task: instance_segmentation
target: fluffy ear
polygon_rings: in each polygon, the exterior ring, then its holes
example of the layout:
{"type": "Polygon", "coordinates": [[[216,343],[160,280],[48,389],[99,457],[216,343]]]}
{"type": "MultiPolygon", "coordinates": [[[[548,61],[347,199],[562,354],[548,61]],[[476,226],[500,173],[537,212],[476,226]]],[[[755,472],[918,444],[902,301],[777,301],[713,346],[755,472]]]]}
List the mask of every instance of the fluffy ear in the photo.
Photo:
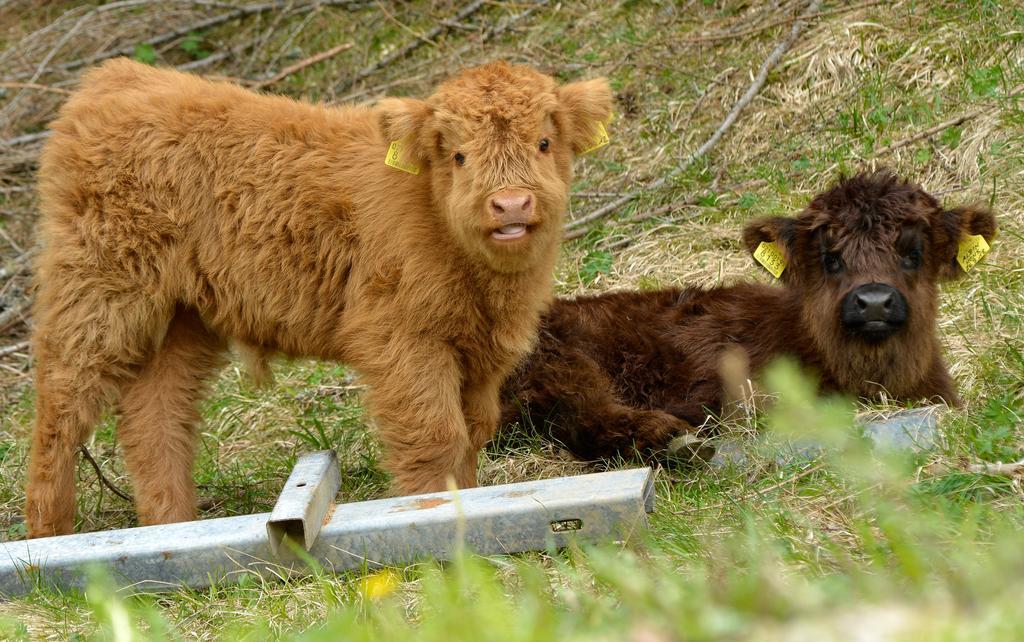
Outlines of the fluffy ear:
{"type": "Polygon", "coordinates": [[[599,135],[598,125],[606,122],[610,119],[613,103],[613,94],[606,79],[600,78],[563,85],[557,89],[557,96],[562,109],[566,115],[567,135],[574,152],[579,153],[591,147],[599,135]]]}
{"type": "Polygon", "coordinates": [[[408,98],[385,98],[378,102],[377,107],[379,123],[386,142],[403,141],[403,148],[410,159],[425,160],[429,158],[428,150],[423,143],[427,123],[433,115],[433,109],[425,101],[408,98]]]}
{"type": "MultiPolygon", "coordinates": [[[[775,243],[781,251],[787,265],[792,263],[794,254],[793,245],[795,240],[796,226],[795,219],[784,217],[766,217],[751,221],[743,229],[743,242],[748,251],[752,256],[757,251],[761,243],[775,243]]],[[[785,270],[780,279],[785,280],[792,274],[793,270],[785,270]]]]}
{"type": "Polygon", "coordinates": [[[994,214],[989,210],[981,206],[963,206],[941,212],[941,225],[933,227],[933,247],[939,267],[938,277],[945,280],[957,278],[964,275],[964,271],[958,263],[957,258],[960,243],[972,236],[981,235],[990,245],[995,236],[997,230],[994,214]]]}
{"type": "Polygon", "coordinates": [[[787,217],[766,217],[753,220],[744,227],[743,234],[743,241],[749,253],[753,254],[762,242],[775,243],[786,253],[788,259],[792,253],[791,245],[795,235],[795,220],[787,217]]]}

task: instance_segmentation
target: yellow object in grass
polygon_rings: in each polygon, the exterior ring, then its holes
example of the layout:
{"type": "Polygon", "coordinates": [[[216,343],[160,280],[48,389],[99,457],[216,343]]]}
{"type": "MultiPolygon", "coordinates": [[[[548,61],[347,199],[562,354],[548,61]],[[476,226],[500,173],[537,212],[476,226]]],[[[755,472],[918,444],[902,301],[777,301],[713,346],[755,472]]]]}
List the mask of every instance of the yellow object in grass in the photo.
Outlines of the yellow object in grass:
{"type": "Polygon", "coordinates": [[[379,599],[387,596],[395,591],[401,582],[397,574],[393,570],[385,569],[376,573],[366,576],[363,580],[361,586],[361,591],[365,597],[372,599],[379,599]]]}

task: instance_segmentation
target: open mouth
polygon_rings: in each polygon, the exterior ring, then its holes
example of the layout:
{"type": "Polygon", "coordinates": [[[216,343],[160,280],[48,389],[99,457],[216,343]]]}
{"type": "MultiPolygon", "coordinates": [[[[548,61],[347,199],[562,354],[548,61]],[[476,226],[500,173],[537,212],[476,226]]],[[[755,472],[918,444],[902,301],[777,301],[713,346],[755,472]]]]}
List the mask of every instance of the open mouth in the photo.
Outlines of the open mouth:
{"type": "Polygon", "coordinates": [[[516,224],[505,225],[492,231],[491,236],[494,240],[503,241],[510,241],[524,238],[528,233],[529,229],[527,224],[516,224]]]}

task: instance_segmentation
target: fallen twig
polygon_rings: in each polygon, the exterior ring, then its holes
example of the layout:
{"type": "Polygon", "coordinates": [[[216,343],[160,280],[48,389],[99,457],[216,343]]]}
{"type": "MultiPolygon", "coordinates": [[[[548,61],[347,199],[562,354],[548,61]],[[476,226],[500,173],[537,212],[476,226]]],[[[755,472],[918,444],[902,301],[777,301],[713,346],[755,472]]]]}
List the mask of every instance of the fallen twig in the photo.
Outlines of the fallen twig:
{"type": "Polygon", "coordinates": [[[25,320],[24,313],[30,305],[27,300],[17,305],[11,307],[0,314],[0,332],[4,332],[13,326],[25,320]]]}
{"type": "Polygon", "coordinates": [[[642,188],[630,191],[613,201],[578,219],[571,221],[565,225],[565,230],[569,231],[602,218],[645,193],[661,188],[666,182],[685,171],[696,161],[701,158],[717,144],[734,123],[740,114],[763,87],[769,73],[798,38],[806,23],[805,16],[814,15],[821,0],[813,0],[801,16],[794,23],[786,39],[779,43],[763,63],[753,81],[746,91],[738,100],[714,133],[683,163],[665,175],[648,183],[642,188]]]}
{"type": "Polygon", "coordinates": [[[45,131],[17,136],[0,142],[0,146],[12,147],[31,143],[48,137],[51,132],[48,130],[45,131]]]}
{"type": "Polygon", "coordinates": [[[128,502],[133,502],[133,498],[113,484],[103,473],[98,463],[93,457],[85,445],[81,445],[79,449],[82,454],[84,459],[90,463],[95,471],[102,485],[106,487],[119,497],[128,502]]]}
{"type": "Polygon", "coordinates": [[[696,506],[673,512],[677,515],[683,515],[698,511],[704,512],[722,509],[727,506],[745,502],[756,497],[763,497],[767,494],[797,481],[818,471],[823,469],[824,463],[817,463],[796,474],[791,476],[764,489],[755,489],[746,493],[741,496],[709,506],[696,506]]]}
{"type": "Polygon", "coordinates": [[[950,127],[956,126],[975,118],[989,110],[991,108],[986,107],[984,108],[977,108],[910,136],[878,150],[873,154],[876,156],[882,156],[918,141],[934,135],[950,127]]]}
{"type": "Polygon", "coordinates": [[[36,83],[24,82],[0,82],[0,88],[9,89],[28,89],[69,95],[73,92],[64,89],[36,83]]]}
{"type": "Polygon", "coordinates": [[[549,4],[550,0],[537,0],[534,4],[515,15],[502,22],[500,20],[498,25],[492,29],[485,30],[483,37],[481,38],[481,42],[487,42],[493,38],[506,32],[521,20],[531,15],[537,10],[549,4]]]}
{"type": "Polygon", "coordinates": [[[1024,473],[1024,459],[1011,463],[1004,463],[1000,462],[994,463],[982,463],[970,465],[967,469],[971,472],[1002,476],[1012,476],[1024,473]]]}
{"type": "MultiPolygon", "coordinates": [[[[163,33],[144,41],[140,44],[155,46],[163,44],[193,32],[206,30],[232,20],[290,7],[295,3],[288,0],[275,1],[245,6],[178,28],[163,33]]],[[[132,55],[137,45],[133,43],[132,45],[104,51],[90,56],[59,64],[55,68],[64,71],[69,71],[95,64],[114,57],[132,55]]],[[[353,8],[360,8],[366,6],[367,2],[360,0],[319,0],[297,8],[301,10],[312,10],[322,6],[341,6],[353,8]]],[[[33,76],[32,71],[13,76],[17,80],[33,76]]],[[[107,5],[100,9],[110,10],[111,6],[107,5]]]]}
{"type": "Polygon", "coordinates": [[[30,344],[28,341],[22,341],[11,345],[0,347],[0,357],[21,352],[29,348],[30,344]]]}
{"type": "Polygon", "coordinates": [[[330,58],[353,47],[353,43],[345,43],[324,51],[282,69],[279,73],[268,79],[250,84],[253,89],[261,89],[274,84],[301,70],[330,58]]]}
{"type": "MultiPolygon", "coordinates": [[[[981,115],[995,108],[992,107],[982,107],[968,111],[892,144],[875,151],[874,156],[878,157],[932,136],[948,128],[960,125],[981,115]]],[[[1008,98],[1024,93],[1024,85],[1019,85],[1004,97],[1008,98]]]]}
{"type": "MultiPolygon", "coordinates": [[[[646,212],[639,213],[627,218],[610,223],[608,227],[617,227],[629,225],[645,221],[671,212],[684,207],[698,205],[703,195],[692,194],[646,212]]],[[[720,193],[729,192],[736,192],[762,186],[769,182],[765,179],[751,179],[716,191],[720,193]]],[[[563,240],[572,240],[585,235],[588,230],[581,228],[576,228],[565,234],[563,240]]]]}
{"type": "MultiPolygon", "coordinates": [[[[427,33],[359,71],[355,75],[340,82],[335,88],[335,94],[346,91],[355,84],[380,70],[395,61],[404,58],[427,42],[433,42],[436,38],[450,30],[451,26],[441,22],[427,33]]],[[[482,8],[485,4],[483,0],[476,0],[459,11],[449,21],[461,22],[470,17],[482,8]]]]}
{"type": "Polygon", "coordinates": [[[19,253],[19,255],[24,253],[23,249],[9,234],[1,225],[0,228],[0,234],[15,251],[19,253]]]}
{"type": "MultiPolygon", "coordinates": [[[[764,24],[742,29],[683,39],[678,42],[689,44],[694,44],[736,39],[752,35],[776,27],[792,23],[797,17],[787,17],[768,22],[764,24]]],[[[837,15],[873,6],[890,2],[890,0],[869,0],[857,4],[830,10],[815,12],[809,15],[805,14],[800,19],[806,20],[837,15]]]]}
{"type": "Polygon", "coordinates": [[[0,268],[0,280],[4,280],[21,274],[29,268],[31,259],[35,254],[37,248],[32,248],[11,261],[10,265],[0,268]]]}
{"type": "MultiPolygon", "coordinates": [[[[523,19],[531,15],[538,9],[548,4],[551,0],[539,0],[521,12],[504,20],[500,20],[496,26],[485,30],[479,42],[484,43],[506,32],[523,19]]],[[[393,86],[407,82],[425,75],[421,73],[419,77],[410,78],[406,77],[393,80],[355,91],[336,99],[334,103],[346,103],[361,97],[378,93],[393,86]]],[[[457,58],[468,49],[469,45],[465,45],[454,53],[453,57],[457,58]]]]}
{"type": "MultiPolygon", "coordinates": [[[[680,208],[697,204],[699,197],[695,195],[691,195],[684,198],[632,217],[626,219],[618,224],[623,225],[639,222],[668,213],[680,208]]],[[[563,241],[567,241],[576,239],[586,235],[589,230],[584,227],[578,227],[569,231],[563,235],[563,241]]]]}

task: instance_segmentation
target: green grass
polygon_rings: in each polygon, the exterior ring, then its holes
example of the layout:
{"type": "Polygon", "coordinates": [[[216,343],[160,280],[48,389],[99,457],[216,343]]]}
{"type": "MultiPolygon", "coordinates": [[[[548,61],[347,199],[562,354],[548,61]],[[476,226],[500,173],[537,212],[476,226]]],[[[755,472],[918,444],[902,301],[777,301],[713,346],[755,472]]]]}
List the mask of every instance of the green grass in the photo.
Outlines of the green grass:
{"type": "MultiPolygon", "coordinates": [[[[154,596],[116,594],[100,575],[86,594],[41,592],[0,605],[0,639],[117,639],[126,617],[134,636],[183,639],[710,640],[867,639],[947,640],[1012,639],[1024,624],[1019,606],[1023,559],[1018,534],[1024,524],[1021,479],[972,472],[971,464],[1024,458],[1024,359],[1020,310],[1024,308],[1024,98],[1006,96],[1024,81],[1024,13],[1011,2],[931,2],[888,3],[821,18],[801,38],[719,146],[660,190],[651,190],[565,247],[556,273],[559,294],[769,279],[740,248],[738,230],[752,216],[793,214],[837,175],[884,163],[917,180],[951,206],[977,200],[995,208],[1001,231],[991,254],[966,277],[943,287],[940,328],[946,356],[966,403],[939,420],[945,437],[934,452],[893,458],[870,457],[848,429],[854,402],[814,403],[794,376],[782,374],[771,383],[783,399],[773,410],[728,422],[726,427],[786,435],[796,426],[813,426],[833,442],[835,456],[779,463],[771,451],[752,442],[744,464],[721,468],[660,470],[649,538],[626,547],[544,552],[486,560],[465,556],[441,567],[425,564],[393,569],[397,582],[376,578],[369,591],[364,572],[275,582],[250,577],[240,584],[154,596]],[[879,158],[876,150],[983,105],[989,112],[879,158]],[[691,197],[695,202],[638,224],[625,219],[691,197]]],[[[689,42],[698,35],[753,27],[787,15],[766,4],[709,0],[695,3],[552,3],[488,43],[459,28],[344,93],[362,102],[380,94],[421,95],[462,65],[498,58],[534,64],[564,80],[606,74],[619,95],[610,146],[578,160],[571,209],[576,217],[679,166],[714,130],[788,26],[709,43],[689,42]]],[[[385,496],[389,480],[353,374],[335,363],[275,363],[275,385],[256,390],[237,365],[225,370],[203,408],[203,437],[196,468],[202,518],[268,511],[298,454],[327,446],[338,448],[342,467],[342,502],[385,496]]],[[[352,41],[353,48],[269,88],[296,97],[332,100],[338,83],[455,11],[449,4],[418,2],[348,11],[338,8],[236,21],[154,48],[156,64],[184,64],[251,41],[260,44],[203,71],[238,78],[258,78],[335,45],[352,41]]],[[[23,360],[4,359],[0,383],[0,539],[23,536],[20,516],[33,393],[23,360]]],[[[537,439],[511,433],[480,455],[481,483],[493,484],[637,463],[581,464],[537,439]]],[[[106,37],[129,47],[166,28],[195,22],[179,15],[144,22],[145,10],[83,30],[54,59],[60,62],[96,50],[106,37]]],[[[133,508],[100,486],[90,466],[78,469],[80,531],[134,526],[133,508]]],[[[30,246],[37,204],[32,193],[0,194],[3,228],[22,247],[30,246]]],[[[62,96],[42,93],[23,98],[2,138],[40,129],[53,116],[62,96]]],[[[115,421],[107,419],[88,445],[110,479],[131,489],[115,439],[115,421]]],[[[0,40],[8,48],[73,5],[54,3],[18,15],[0,40]]],[[[17,46],[33,69],[63,31],[17,46]]],[[[31,185],[31,176],[0,150],[0,182],[31,185]]],[[[522,10],[518,4],[489,4],[474,21],[491,25],[522,10]]],[[[27,289],[24,281],[11,281],[0,297],[27,289]]],[[[0,241],[0,266],[16,254],[0,241]]]]}

